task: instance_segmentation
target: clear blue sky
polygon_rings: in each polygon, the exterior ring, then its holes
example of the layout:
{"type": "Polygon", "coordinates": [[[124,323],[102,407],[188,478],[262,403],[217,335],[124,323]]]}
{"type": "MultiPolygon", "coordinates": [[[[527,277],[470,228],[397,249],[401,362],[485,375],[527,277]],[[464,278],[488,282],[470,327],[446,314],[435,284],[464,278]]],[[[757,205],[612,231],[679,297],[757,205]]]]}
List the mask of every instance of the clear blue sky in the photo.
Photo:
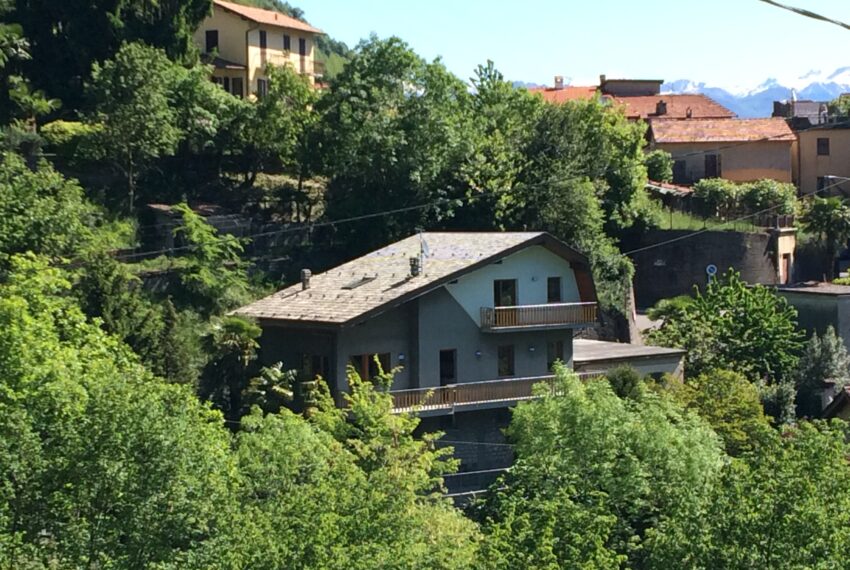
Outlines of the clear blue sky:
{"type": "MultiPolygon", "coordinates": [[[[408,42],[421,56],[431,59],[440,55],[449,69],[463,78],[469,78],[476,65],[491,58],[509,79],[551,84],[553,75],[561,74],[577,83],[592,81],[601,73],[631,78],[690,79],[724,87],[758,84],[767,77],[794,78],[814,68],[829,72],[850,64],[850,32],[831,24],[815,21],[755,0],[453,0],[290,0],[291,4],[301,7],[310,22],[351,46],[374,31],[380,37],[396,35],[408,42]]],[[[806,8],[850,23],[850,0],[783,0],[788,4],[806,8]]]]}

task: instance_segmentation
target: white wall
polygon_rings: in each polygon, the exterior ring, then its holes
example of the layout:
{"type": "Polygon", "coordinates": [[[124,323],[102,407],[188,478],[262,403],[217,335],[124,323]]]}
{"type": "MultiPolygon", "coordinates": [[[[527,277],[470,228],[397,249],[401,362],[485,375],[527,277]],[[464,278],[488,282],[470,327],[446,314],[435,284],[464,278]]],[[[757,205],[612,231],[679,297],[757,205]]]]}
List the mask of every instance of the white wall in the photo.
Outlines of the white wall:
{"type": "Polygon", "coordinates": [[[492,307],[494,303],[493,294],[493,281],[501,279],[517,279],[518,304],[523,305],[543,304],[547,302],[547,277],[561,277],[563,302],[580,302],[580,298],[574,272],[567,261],[541,246],[533,246],[504,258],[502,264],[491,264],[458,279],[457,283],[445,285],[447,290],[476,323],[480,325],[480,307],[492,307]]]}

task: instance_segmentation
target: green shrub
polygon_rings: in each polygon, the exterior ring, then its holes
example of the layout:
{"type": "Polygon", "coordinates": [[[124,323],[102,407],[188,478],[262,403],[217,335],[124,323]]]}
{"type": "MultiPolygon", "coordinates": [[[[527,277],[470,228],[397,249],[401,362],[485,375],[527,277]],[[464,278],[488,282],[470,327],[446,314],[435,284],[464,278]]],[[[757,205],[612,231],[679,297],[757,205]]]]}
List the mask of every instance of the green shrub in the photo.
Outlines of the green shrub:
{"type": "Polygon", "coordinates": [[[92,155],[88,148],[93,138],[100,130],[100,126],[73,121],[56,120],[45,125],[39,131],[46,144],[47,148],[66,158],[79,158],[83,155],[92,155]]]}

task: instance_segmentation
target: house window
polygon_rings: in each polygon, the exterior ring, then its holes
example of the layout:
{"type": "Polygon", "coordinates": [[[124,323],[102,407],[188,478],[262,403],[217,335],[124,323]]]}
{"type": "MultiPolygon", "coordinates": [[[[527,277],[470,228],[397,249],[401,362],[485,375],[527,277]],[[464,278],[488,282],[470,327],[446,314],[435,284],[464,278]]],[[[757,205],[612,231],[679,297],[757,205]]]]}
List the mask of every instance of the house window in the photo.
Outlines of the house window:
{"type": "Polygon", "coordinates": [[[559,340],[557,341],[551,341],[547,343],[547,369],[551,371],[556,361],[564,361],[564,340],[559,340]]]}
{"type": "Polygon", "coordinates": [[[383,372],[390,372],[390,353],[370,353],[351,356],[349,360],[350,364],[362,379],[371,379],[377,377],[379,373],[378,365],[375,361],[375,355],[377,357],[383,372]]]}
{"type": "Polygon", "coordinates": [[[286,51],[291,51],[291,38],[288,34],[284,34],[283,37],[283,49],[286,51]]]}
{"type": "Polygon", "coordinates": [[[830,138],[817,138],[817,156],[830,156],[830,138]]]}
{"type": "Polygon", "coordinates": [[[817,177],[816,183],[816,187],[817,191],[819,191],[823,190],[826,186],[826,178],[824,177],[817,177]]]}
{"type": "Polygon", "coordinates": [[[440,385],[445,386],[451,384],[455,384],[457,381],[457,373],[456,369],[457,353],[456,349],[449,349],[445,350],[441,350],[439,354],[440,385]]]}
{"type": "Polygon", "coordinates": [[[515,370],[514,345],[511,345],[498,346],[498,376],[503,377],[514,376],[515,370]]]}
{"type": "Polygon", "coordinates": [[[303,57],[307,55],[307,43],[306,39],[302,38],[299,38],[299,55],[303,57]]]}
{"type": "Polygon", "coordinates": [[[235,78],[232,78],[231,83],[231,93],[235,96],[240,98],[244,97],[244,93],[243,80],[240,76],[235,78]]]}
{"type": "Polygon", "coordinates": [[[547,303],[562,303],[562,296],[561,277],[549,277],[547,280],[547,303]]]}
{"type": "Polygon", "coordinates": [[[260,48],[264,50],[267,48],[267,32],[263,30],[259,30],[259,40],[260,48]]]}
{"type": "Polygon", "coordinates": [[[505,306],[517,306],[517,283],[515,279],[510,280],[494,280],[494,306],[498,307],[505,306]]]}
{"type": "Polygon", "coordinates": [[[219,43],[218,30],[207,30],[205,33],[205,53],[211,53],[217,50],[219,43]]]}
{"type": "Polygon", "coordinates": [[[222,86],[225,91],[230,92],[231,90],[231,78],[227,77],[224,77],[222,82],[222,86]]]}
{"type": "Polygon", "coordinates": [[[705,178],[719,178],[721,175],[721,159],[720,155],[714,154],[707,154],[705,157],[705,178]]]}
{"type": "Polygon", "coordinates": [[[268,81],[265,79],[257,79],[257,96],[260,98],[265,97],[268,93],[268,81]]]}

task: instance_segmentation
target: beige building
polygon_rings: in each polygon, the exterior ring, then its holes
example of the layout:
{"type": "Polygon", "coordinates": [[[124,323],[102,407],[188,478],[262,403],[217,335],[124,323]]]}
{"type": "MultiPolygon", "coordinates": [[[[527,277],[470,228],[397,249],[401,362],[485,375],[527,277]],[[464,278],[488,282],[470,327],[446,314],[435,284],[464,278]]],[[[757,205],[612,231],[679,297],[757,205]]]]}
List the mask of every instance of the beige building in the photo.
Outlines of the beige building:
{"type": "Polygon", "coordinates": [[[323,32],[306,23],[274,11],[259,9],[221,0],[213,0],[213,13],[204,20],[193,36],[204,57],[214,66],[213,80],[229,92],[239,97],[264,95],[268,89],[268,82],[265,72],[267,65],[292,65],[293,69],[314,79],[317,68],[314,59],[316,37],[323,32]]]}
{"type": "Polygon", "coordinates": [[[721,118],[680,120],[660,119],[650,120],[649,138],[651,148],[663,149],[671,154],[674,160],[674,184],[690,184],[705,178],[722,178],[738,182],[748,182],[766,178],[784,182],[792,182],[793,151],[797,137],[782,118],[755,119],[721,118]]]}
{"type": "MultiPolygon", "coordinates": [[[[828,176],[845,177],[850,177],[850,129],[845,123],[840,125],[824,125],[798,130],[798,136],[795,179],[800,189],[803,194],[810,194],[826,185],[837,181],[828,181],[828,176]]],[[[842,184],[838,186],[837,191],[850,189],[850,184],[842,184]]]]}

